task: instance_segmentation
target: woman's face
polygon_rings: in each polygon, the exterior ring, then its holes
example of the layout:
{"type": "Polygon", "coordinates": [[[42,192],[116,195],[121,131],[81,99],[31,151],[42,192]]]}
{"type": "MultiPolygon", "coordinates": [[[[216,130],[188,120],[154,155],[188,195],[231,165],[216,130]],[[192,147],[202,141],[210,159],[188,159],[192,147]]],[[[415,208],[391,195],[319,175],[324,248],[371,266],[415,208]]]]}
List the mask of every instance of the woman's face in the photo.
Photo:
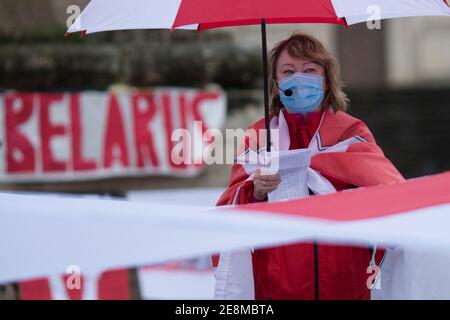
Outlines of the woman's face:
{"type": "MultiPolygon", "coordinates": [[[[290,56],[286,48],[281,53],[278,59],[276,67],[276,80],[278,81],[293,74],[297,72],[308,74],[312,74],[322,76],[325,78],[325,69],[320,65],[311,61],[297,58],[290,56]]],[[[323,81],[322,87],[324,92],[326,92],[326,81],[323,81]]]]}

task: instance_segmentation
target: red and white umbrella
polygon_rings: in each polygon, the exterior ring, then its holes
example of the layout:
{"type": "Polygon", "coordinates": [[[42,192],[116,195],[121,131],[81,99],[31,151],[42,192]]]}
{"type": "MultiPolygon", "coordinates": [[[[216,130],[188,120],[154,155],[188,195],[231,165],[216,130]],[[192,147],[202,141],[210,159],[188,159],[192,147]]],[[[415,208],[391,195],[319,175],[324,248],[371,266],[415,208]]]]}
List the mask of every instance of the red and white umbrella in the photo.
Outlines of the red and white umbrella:
{"type": "Polygon", "coordinates": [[[178,28],[198,30],[202,30],[230,26],[260,24],[263,18],[268,24],[289,23],[325,23],[349,25],[370,20],[373,13],[368,8],[379,8],[380,19],[413,16],[450,16],[450,9],[445,0],[405,0],[401,1],[383,0],[280,0],[273,1],[249,0],[168,0],[161,1],[151,0],[129,0],[125,2],[120,0],[91,0],[74,24],[69,28],[68,32],[84,31],[90,33],[105,31],[136,29],[167,29],[178,28]]]}
{"type": "MultiPolygon", "coordinates": [[[[264,96],[266,125],[269,129],[269,106],[266,35],[266,24],[285,23],[323,23],[349,25],[372,20],[374,16],[379,19],[414,16],[450,16],[450,8],[446,0],[404,0],[400,1],[386,0],[240,0],[166,0],[162,1],[150,0],[92,0],[87,6],[68,31],[90,33],[105,31],[135,29],[173,29],[177,28],[195,30],[201,30],[224,27],[261,24],[263,68],[264,74],[264,96]]],[[[268,151],[270,151],[270,131],[268,130],[267,141],[268,151]]]]}

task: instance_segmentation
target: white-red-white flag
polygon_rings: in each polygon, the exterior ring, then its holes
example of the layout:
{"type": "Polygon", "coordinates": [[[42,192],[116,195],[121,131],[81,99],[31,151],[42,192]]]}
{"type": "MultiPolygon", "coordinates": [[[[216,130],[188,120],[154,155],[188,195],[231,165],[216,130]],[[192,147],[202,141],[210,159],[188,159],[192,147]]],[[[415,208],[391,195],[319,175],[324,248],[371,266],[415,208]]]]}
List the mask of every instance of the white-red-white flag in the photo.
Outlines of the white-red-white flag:
{"type": "Polygon", "coordinates": [[[396,183],[289,201],[210,209],[201,207],[163,204],[135,203],[123,201],[72,198],[68,197],[0,194],[0,224],[2,228],[0,235],[0,283],[64,273],[68,266],[75,265],[80,267],[81,272],[94,273],[119,267],[140,266],[249,247],[261,248],[312,239],[358,245],[376,242],[381,246],[395,247],[407,251],[417,252],[413,258],[403,253],[398,257],[393,257],[393,274],[403,274],[403,280],[398,276],[389,285],[399,292],[392,294],[392,289],[386,297],[398,297],[405,293],[406,286],[412,286],[412,293],[419,292],[433,298],[450,297],[450,277],[446,269],[450,244],[450,172],[442,174],[396,183]],[[421,257],[433,257],[433,260],[420,259],[422,251],[427,253],[421,257]],[[404,270],[411,270],[407,275],[404,270]]]}

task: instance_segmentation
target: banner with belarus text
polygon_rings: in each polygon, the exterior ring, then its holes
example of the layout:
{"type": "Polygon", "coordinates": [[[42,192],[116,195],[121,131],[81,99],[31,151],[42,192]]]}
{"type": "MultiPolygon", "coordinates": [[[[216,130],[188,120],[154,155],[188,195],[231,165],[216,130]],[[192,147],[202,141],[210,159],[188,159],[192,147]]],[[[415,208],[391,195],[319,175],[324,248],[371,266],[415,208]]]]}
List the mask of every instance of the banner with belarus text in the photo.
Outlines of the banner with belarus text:
{"type": "Polygon", "coordinates": [[[131,91],[127,93],[95,92],[33,93],[6,92],[0,96],[0,182],[62,181],[81,179],[93,179],[117,176],[162,175],[191,176],[198,174],[203,169],[202,158],[203,145],[209,141],[203,138],[205,132],[210,128],[219,129],[223,126],[226,110],[226,96],[221,90],[206,91],[172,88],[158,88],[151,91],[131,91]],[[187,143],[173,135],[175,129],[186,129],[190,139],[189,144],[185,144],[187,150],[192,153],[193,161],[177,161],[173,158],[172,153],[177,143],[187,143]]]}

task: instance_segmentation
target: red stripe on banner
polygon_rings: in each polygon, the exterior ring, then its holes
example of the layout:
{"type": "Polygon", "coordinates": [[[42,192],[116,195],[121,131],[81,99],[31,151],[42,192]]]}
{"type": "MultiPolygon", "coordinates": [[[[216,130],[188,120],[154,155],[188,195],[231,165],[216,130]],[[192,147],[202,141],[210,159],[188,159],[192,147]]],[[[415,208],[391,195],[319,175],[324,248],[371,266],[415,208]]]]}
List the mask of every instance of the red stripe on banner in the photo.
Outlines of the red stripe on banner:
{"type": "Polygon", "coordinates": [[[178,262],[174,262],[165,264],[157,265],[151,265],[140,268],[139,270],[144,271],[154,271],[175,272],[180,272],[201,273],[209,273],[214,270],[211,266],[211,268],[199,268],[194,266],[184,265],[182,263],[178,262]]]}
{"type": "Polygon", "coordinates": [[[450,203],[450,171],[441,174],[422,178],[412,179],[408,181],[372,187],[349,190],[327,195],[310,197],[302,199],[270,203],[263,203],[237,206],[238,210],[247,210],[321,219],[340,221],[346,221],[376,218],[398,214],[417,209],[450,203]]]}

